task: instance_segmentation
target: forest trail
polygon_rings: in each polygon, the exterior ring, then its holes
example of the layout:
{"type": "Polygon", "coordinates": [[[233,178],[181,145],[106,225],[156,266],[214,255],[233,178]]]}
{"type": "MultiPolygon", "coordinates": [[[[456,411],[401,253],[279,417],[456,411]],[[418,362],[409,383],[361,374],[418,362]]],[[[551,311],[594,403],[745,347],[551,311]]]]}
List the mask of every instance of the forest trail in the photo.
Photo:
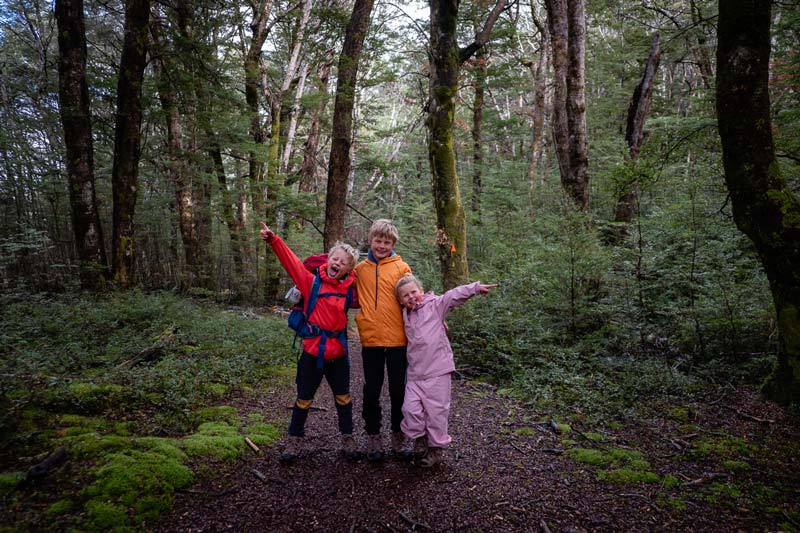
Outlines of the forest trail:
{"type": "MultiPolygon", "coordinates": [[[[662,531],[666,530],[733,531],[744,529],[774,529],[759,509],[730,509],[722,512],[697,500],[679,511],[667,508],[656,498],[663,489],[659,484],[620,485],[599,481],[594,470],[561,454],[563,435],[557,435],[530,407],[498,394],[492,386],[454,377],[450,427],[453,440],[442,464],[428,470],[391,459],[376,465],[366,460],[350,463],[341,454],[332,394],[324,382],[314,404],[328,411],[313,411],[308,420],[305,451],[297,463],[288,467],[277,460],[284,441],[234,464],[210,464],[206,481],[185,492],[177,493],[172,511],[159,523],[157,531],[280,531],[381,532],[414,531],[662,531]]],[[[295,390],[286,387],[239,404],[242,413],[260,412],[270,419],[277,411],[282,431],[285,427],[295,390]]],[[[351,343],[351,385],[355,403],[354,416],[356,439],[362,447],[365,441],[361,416],[362,377],[360,345],[351,343]]],[[[682,479],[702,478],[705,467],[698,464],[693,472],[687,470],[682,479]]],[[[388,425],[388,395],[383,396],[384,426],[388,425]]],[[[624,447],[624,440],[617,440],[615,445],[624,447]]]]}

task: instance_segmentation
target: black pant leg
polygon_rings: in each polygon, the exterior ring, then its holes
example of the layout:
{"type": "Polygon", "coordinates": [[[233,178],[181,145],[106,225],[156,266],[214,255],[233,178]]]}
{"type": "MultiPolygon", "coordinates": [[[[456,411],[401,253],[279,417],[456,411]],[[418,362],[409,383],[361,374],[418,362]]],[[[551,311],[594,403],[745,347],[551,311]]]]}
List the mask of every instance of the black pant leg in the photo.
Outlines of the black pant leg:
{"type": "Polygon", "coordinates": [[[293,407],[291,419],[288,431],[289,435],[296,436],[303,436],[306,422],[313,399],[323,377],[323,373],[317,371],[316,364],[317,358],[303,351],[297,363],[296,381],[297,389],[297,398],[293,407]]]}
{"type": "Polygon", "coordinates": [[[350,435],[353,431],[352,408],[352,400],[350,392],[350,366],[348,357],[342,357],[325,362],[325,376],[333,393],[337,412],[339,431],[344,435],[350,435]]]}
{"type": "Polygon", "coordinates": [[[385,349],[381,347],[362,347],[362,356],[364,377],[362,414],[365,424],[365,430],[368,435],[380,434],[381,429],[381,417],[380,396],[384,379],[385,349]]]}
{"type": "Polygon", "coordinates": [[[400,431],[400,427],[403,417],[402,409],[404,398],[406,379],[406,372],[408,364],[407,359],[407,349],[404,345],[403,347],[392,347],[386,349],[386,361],[389,391],[391,406],[391,428],[392,432],[396,432],[400,431]]]}

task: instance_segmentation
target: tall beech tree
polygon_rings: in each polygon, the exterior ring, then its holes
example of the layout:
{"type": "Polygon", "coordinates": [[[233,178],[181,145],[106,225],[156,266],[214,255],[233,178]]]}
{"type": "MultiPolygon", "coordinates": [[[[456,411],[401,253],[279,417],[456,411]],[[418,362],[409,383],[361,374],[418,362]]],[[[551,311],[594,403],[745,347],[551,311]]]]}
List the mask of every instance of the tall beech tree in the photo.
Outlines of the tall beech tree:
{"type": "Polygon", "coordinates": [[[769,85],[771,3],[760,0],[721,0],[719,4],[716,101],[726,185],[729,190],[735,224],[753,241],[769,281],[776,313],[779,334],[777,366],[763,388],[768,396],[783,403],[800,403],[800,202],[782,175],[775,154],[771,125],[769,85]]]}
{"type": "Polygon", "coordinates": [[[589,189],[588,156],[586,133],[585,62],[585,0],[546,0],[554,73],[553,114],[552,120],[555,149],[558,161],[562,185],[577,207],[586,212],[589,208],[589,189]]]}
{"type": "Polygon", "coordinates": [[[138,168],[140,156],[142,109],[142,88],[148,43],[150,0],[128,0],[125,5],[125,17],[123,46],[118,75],[114,151],[114,158],[112,170],[113,202],[113,231],[112,250],[113,280],[123,288],[128,288],[133,282],[134,242],[134,215],[137,196],[138,168]]]}
{"type": "Polygon", "coordinates": [[[539,182],[543,181],[543,175],[539,175],[539,167],[542,155],[543,136],[545,115],[547,76],[547,55],[548,34],[546,28],[537,15],[535,5],[531,1],[531,14],[532,20],[539,33],[539,56],[535,63],[531,61],[525,63],[531,71],[534,89],[531,117],[532,126],[531,131],[531,139],[529,147],[529,162],[527,172],[529,187],[529,197],[530,213],[533,214],[534,200],[539,182]]]}
{"type": "Polygon", "coordinates": [[[83,0],[56,0],[55,12],[58,28],[59,58],[59,100],[66,150],[66,167],[68,178],[73,229],[80,268],[81,286],[87,289],[99,288],[105,283],[108,268],[95,191],[92,127],[86,72],[87,53],[83,7],[83,0]]]}
{"type": "Polygon", "coordinates": [[[457,41],[458,0],[430,0],[431,56],[429,83],[428,117],[426,122],[428,138],[428,154],[432,177],[432,189],[437,221],[436,235],[443,286],[448,289],[466,282],[469,276],[466,223],[456,166],[453,129],[460,68],[479,49],[487,43],[494,25],[507,4],[507,0],[499,0],[489,14],[482,28],[467,47],[459,48],[457,41]]]}
{"type": "Polygon", "coordinates": [[[355,102],[358,67],[373,6],[375,0],[356,0],[346,30],[342,51],[339,57],[337,83],[334,109],[325,212],[324,247],[327,250],[344,235],[344,222],[349,175],[351,171],[351,149],[353,130],[353,111],[355,102]]]}

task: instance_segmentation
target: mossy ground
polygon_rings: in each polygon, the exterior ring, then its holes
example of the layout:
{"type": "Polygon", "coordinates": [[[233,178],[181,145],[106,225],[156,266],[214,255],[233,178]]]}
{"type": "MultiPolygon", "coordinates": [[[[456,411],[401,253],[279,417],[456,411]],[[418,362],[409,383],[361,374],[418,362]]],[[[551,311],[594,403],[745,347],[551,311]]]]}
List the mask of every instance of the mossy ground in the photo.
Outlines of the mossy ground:
{"type": "Polygon", "coordinates": [[[0,453],[0,496],[3,502],[2,521],[17,531],[51,529],[93,531],[140,531],[170,507],[175,491],[189,487],[201,475],[212,474],[201,467],[204,460],[234,461],[252,452],[243,439],[247,437],[260,446],[268,446],[280,436],[275,424],[283,425],[284,412],[277,419],[265,420],[263,414],[242,411],[234,405],[237,399],[279,384],[284,387],[292,373],[287,343],[282,340],[284,321],[265,317],[260,321],[208,307],[202,308],[170,294],[147,295],[134,293],[89,299],[47,301],[48,313],[33,300],[4,302],[3,317],[10,351],[0,353],[0,363],[5,373],[17,379],[4,378],[0,406],[8,412],[0,418],[0,441],[6,453],[0,453]],[[67,450],[67,462],[41,480],[24,483],[26,470],[60,448],[67,450]],[[162,352],[156,361],[127,368],[119,363],[156,344],[162,352]]]}

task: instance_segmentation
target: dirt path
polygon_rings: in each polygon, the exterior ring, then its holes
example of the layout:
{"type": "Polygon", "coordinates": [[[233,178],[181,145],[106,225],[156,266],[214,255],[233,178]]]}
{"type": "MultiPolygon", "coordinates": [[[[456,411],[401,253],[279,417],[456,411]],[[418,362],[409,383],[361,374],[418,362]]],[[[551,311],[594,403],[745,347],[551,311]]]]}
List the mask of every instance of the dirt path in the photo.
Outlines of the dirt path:
{"type": "MultiPolygon", "coordinates": [[[[178,493],[172,512],[160,523],[159,531],[344,531],[545,531],[544,523],[552,531],[661,531],[665,530],[722,531],[777,529],[777,521],[764,522],[763,510],[733,508],[724,510],[694,502],[679,511],[664,508],[657,500],[660,484],[616,485],[599,482],[594,469],[547,450],[563,448],[561,438],[548,428],[531,424],[541,418],[519,403],[501,396],[490,386],[454,379],[450,426],[453,439],[444,464],[429,471],[392,460],[375,466],[365,460],[350,464],[340,454],[332,396],[326,385],[322,385],[315,404],[330,409],[326,412],[313,412],[307,422],[307,450],[296,465],[282,466],[276,458],[283,444],[233,465],[210,465],[216,473],[193,493],[178,493]],[[253,467],[266,476],[261,482],[252,472],[253,467]],[[514,429],[533,428],[521,433],[514,429]]],[[[359,347],[352,347],[352,386],[357,439],[362,446],[365,440],[361,411],[362,374],[359,347]]],[[[294,397],[293,390],[283,389],[242,407],[247,411],[281,410],[284,420],[294,397]]],[[[702,465],[687,473],[684,480],[703,473],[702,465]]],[[[388,411],[388,398],[384,398],[384,414],[388,411]]]]}

